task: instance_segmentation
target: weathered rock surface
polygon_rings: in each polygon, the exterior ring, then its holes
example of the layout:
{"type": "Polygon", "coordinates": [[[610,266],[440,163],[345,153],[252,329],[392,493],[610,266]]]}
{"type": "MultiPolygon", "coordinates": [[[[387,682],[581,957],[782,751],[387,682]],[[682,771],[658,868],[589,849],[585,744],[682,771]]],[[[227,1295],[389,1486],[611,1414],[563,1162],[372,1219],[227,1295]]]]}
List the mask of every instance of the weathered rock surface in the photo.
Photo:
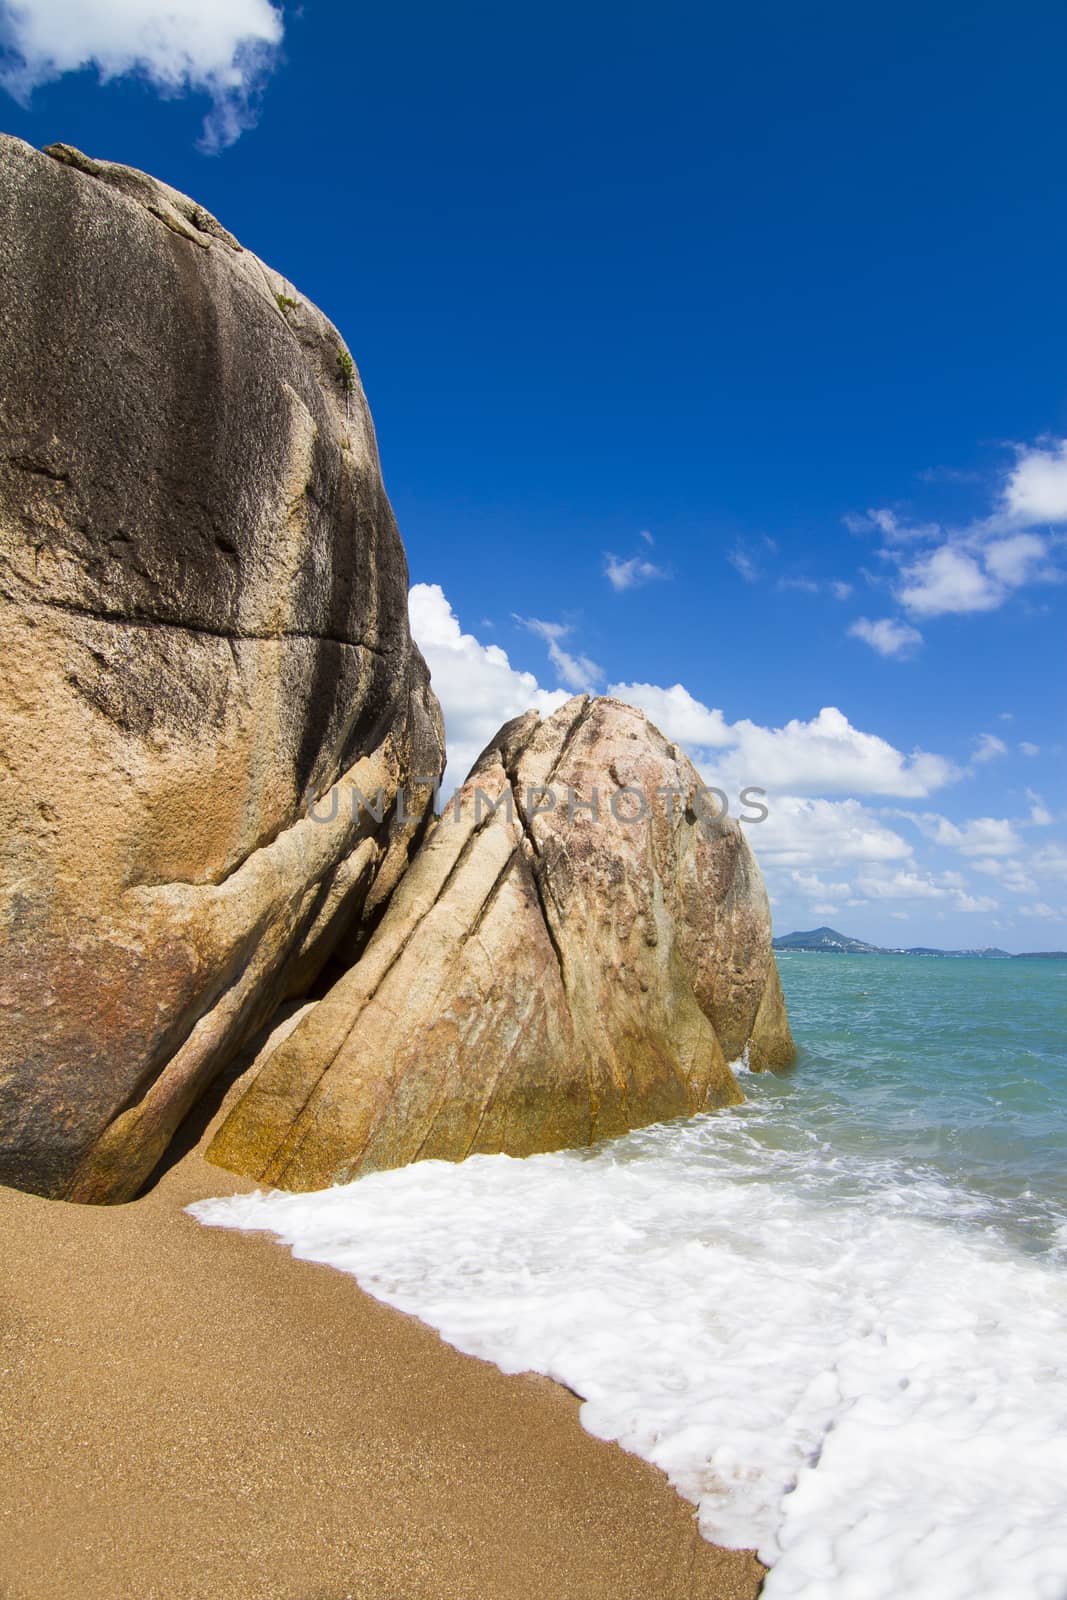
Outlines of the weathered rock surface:
{"type": "Polygon", "coordinates": [[[380,476],[372,423],[357,376],[346,379],[343,342],[327,320],[192,201],[143,174],[57,147],[46,153],[0,138],[0,626],[0,1179],[43,1193],[85,1200],[119,1200],[135,1193],[205,1084],[286,995],[302,993],[358,916],[385,900],[406,860],[411,828],[340,805],[332,822],[305,816],[309,791],[329,817],[331,790],[342,778],[391,801],[402,783],[441,771],[441,716],[408,631],[406,561],[380,476]]]}
{"type": "Polygon", "coordinates": [[[544,723],[533,712],[502,729],[409,867],[362,958],[291,1028],[270,1041],[208,1153],[216,1163],[284,1188],[308,1189],[422,1158],[460,1159],[473,1152],[530,1153],[589,1142],[661,1119],[743,1099],[728,1062],[747,1049],[754,1069],[784,1067],[793,1049],[772,950],[768,901],[758,867],[738,823],[700,814],[700,780],[692,764],[638,712],[612,699],[570,701],[544,723]],[[587,809],[598,790],[599,816],[587,809]]]}

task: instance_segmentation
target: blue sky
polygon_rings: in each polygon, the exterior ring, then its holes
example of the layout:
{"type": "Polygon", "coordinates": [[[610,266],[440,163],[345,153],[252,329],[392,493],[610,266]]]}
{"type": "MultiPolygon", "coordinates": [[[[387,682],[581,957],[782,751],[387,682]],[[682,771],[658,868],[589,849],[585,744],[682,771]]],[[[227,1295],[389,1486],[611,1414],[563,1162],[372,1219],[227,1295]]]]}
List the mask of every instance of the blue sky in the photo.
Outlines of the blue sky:
{"type": "Polygon", "coordinates": [[[385,477],[408,548],[419,630],[448,713],[455,770],[504,716],[569,688],[612,688],[643,704],[731,794],[746,782],[768,789],[771,818],[751,830],[783,931],[824,922],[881,942],[1067,947],[1063,577],[1067,567],[1067,326],[1062,310],[1067,237],[1067,11],[1052,3],[858,6],[544,5],[535,13],[485,5],[381,7],[239,0],[28,0],[4,17],[4,128],[40,145],[56,139],[149,170],[193,195],[335,320],[355,354],[376,419],[385,477]]]}

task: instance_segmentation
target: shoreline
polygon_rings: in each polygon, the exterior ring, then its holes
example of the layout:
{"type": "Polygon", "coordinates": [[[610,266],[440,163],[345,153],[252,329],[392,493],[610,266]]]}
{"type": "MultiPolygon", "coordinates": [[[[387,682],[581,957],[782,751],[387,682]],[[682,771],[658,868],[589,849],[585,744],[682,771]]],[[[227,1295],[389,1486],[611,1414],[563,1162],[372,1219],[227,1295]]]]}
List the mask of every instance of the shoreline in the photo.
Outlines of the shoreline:
{"type": "Polygon", "coordinates": [[[693,1512],[655,1468],[582,1430],[576,1397],[543,1377],[510,1377],[445,1345],[431,1329],[367,1296],[346,1273],[296,1260],[271,1237],[203,1228],[182,1209],[196,1199],[255,1187],[203,1161],[200,1141],[142,1199],[114,1208],[71,1205],[0,1188],[3,1378],[0,1388],[0,1591],[10,1600],[346,1600],[518,1600],[536,1594],[621,1600],[754,1600],[765,1572],[752,1553],[721,1550],[700,1538],[693,1512]]]}

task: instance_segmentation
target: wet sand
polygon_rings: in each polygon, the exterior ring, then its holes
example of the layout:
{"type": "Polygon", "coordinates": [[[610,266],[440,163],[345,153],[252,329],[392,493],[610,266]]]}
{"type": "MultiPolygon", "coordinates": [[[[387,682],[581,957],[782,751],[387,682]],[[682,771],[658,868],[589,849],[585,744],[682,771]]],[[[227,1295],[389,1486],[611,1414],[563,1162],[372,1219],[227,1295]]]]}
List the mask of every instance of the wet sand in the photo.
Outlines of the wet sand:
{"type": "Polygon", "coordinates": [[[192,1151],[143,1199],[119,1208],[72,1207],[0,1189],[0,1595],[5,1600],[467,1600],[689,1600],[751,1600],[763,1571],[750,1554],[720,1551],[699,1538],[693,1513],[653,1468],[582,1432],[575,1397],[542,1378],[509,1376],[453,1351],[426,1327],[374,1301],[343,1273],[295,1261],[270,1238],[202,1228],[182,1211],[190,1200],[247,1187],[192,1151]]]}

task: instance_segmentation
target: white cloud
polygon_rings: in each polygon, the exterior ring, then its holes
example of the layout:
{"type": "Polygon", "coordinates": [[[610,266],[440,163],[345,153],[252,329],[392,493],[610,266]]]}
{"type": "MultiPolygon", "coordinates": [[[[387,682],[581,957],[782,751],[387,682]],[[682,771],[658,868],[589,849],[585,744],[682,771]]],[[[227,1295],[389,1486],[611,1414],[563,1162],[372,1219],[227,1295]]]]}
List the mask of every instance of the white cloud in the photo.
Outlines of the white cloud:
{"type": "MultiPolygon", "coordinates": [[[[761,863],[767,868],[782,867],[833,871],[857,862],[884,862],[910,858],[912,848],[900,835],[891,830],[856,799],[836,800],[778,795],[768,801],[769,815],[765,820],[748,828],[749,837],[761,863]]],[[[847,892],[848,885],[825,886],[828,894],[847,892]]]]}
{"type": "Polygon", "coordinates": [[[891,872],[860,874],[854,882],[859,897],[871,901],[950,901],[956,911],[976,913],[996,910],[1000,904],[994,897],[974,895],[958,873],[931,874],[920,869],[909,867],[891,872]]]}
{"type": "Polygon", "coordinates": [[[1028,757],[1037,757],[1040,753],[1040,747],[1032,742],[1026,741],[1021,741],[1018,746],[1021,753],[1028,757]]]}
{"type": "Polygon", "coordinates": [[[735,736],[719,709],[710,709],[697,700],[680,683],[666,689],[645,683],[618,683],[610,686],[608,692],[611,696],[644,710],[664,735],[694,751],[700,752],[733,744],[735,736]]]}
{"type": "Polygon", "coordinates": [[[844,518],[852,532],[874,532],[882,538],[882,555],[900,570],[895,589],[897,601],[914,617],[978,614],[998,609],[1019,589],[1029,584],[1061,581],[1062,575],[1051,560],[1052,544],[1044,531],[1049,525],[1067,523],[1067,440],[1019,450],[990,515],[954,531],[933,523],[908,524],[887,508],[873,508],[861,517],[844,518]],[[919,553],[907,546],[928,545],[919,553]]]}
{"type": "Polygon", "coordinates": [[[855,887],[864,898],[879,900],[943,899],[954,893],[957,886],[937,882],[927,874],[911,868],[901,870],[889,875],[880,876],[868,874],[859,876],[855,882],[855,887]]]}
{"type": "Polygon", "coordinates": [[[965,913],[978,913],[985,914],[999,909],[999,901],[992,897],[984,896],[976,896],[961,892],[955,898],[955,909],[965,913]]]}
{"type": "Polygon", "coordinates": [[[987,569],[994,578],[1009,588],[1021,586],[1041,575],[1047,553],[1047,546],[1044,540],[1031,533],[1020,533],[1010,537],[993,541],[984,547],[983,558],[987,569]]]}
{"type": "Polygon", "coordinates": [[[1050,875],[1067,878],[1067,847],[1060,843],[1054,842],[1041,847],[1030,857],[1030,864],[1033,870],[1039,877],[1044,878],[1050,875]]]}
{"type": "Polygon", "coordinates": [[[1003,493],[1003,510],[1012,521],[1024,526],[1035,524],[1054,524],[1067,522],[1067,439],[1049,442],[1047,447],[1034,447],[1021,449],[1014,467],[1008,477],[1003,493]]]}
{"type": "Polygon", "coordinates": [[[1059,921],[1067,920],[1067,913],[1062,909],[1056,908],[1043,901],[1039,901],[1034,903],[1022,905],[1018,909],[1019,914],[1024,916],[1059,921]]]}
{"type": "Polygon", "coordinates": [[[946,614],[980,612],[996,609],[1003,601],[1007,592],[1004,584],[985,573],[975,556],[961,549],[945,544],[904,567],[897,596],[901,604],[915,616],[930,617],[946,614]]]}
{"type": "Polygon", "coordinates": [[[778,730],[742,720],[730,725],[719,710],[707,708],[678,683],[668,690],[642,683],[615,683],[606,692],[646,710],[663,732],[685,746],[698,765],[713,762],[715,774],[735,786],[758,785],[775,794],[816,794],[845,792],[919,798],[960,776],[957,768],[940,756],[921,751],[906,756],[883,739],[854,728],[838,708],[825,707],[810,721],[793,720],[778,730]]]}
{"type": "Polygon", "coordinates": [[[850,883],[846,881],[827,883],[814,872],[807,870],[793,870],[789,875],[789,880],[795,887],[808,894],[827,896],[832,896],[836,898],[847,897],[852,891],[850,883]]]}
{"type": "Polygon", "coordinates": [[[583,655],[570,653],[563,648],[560,641],[569,636],[573,630],[570,625],[545,621],[534,618],[526,618],[516,615],[515,620],[528,630],[544,640],[547,645],[549,657],[556,670],[559,680],[573,692],[595,692],[596,683],[603,678],[603,671],[594,661],[583,655]]]}
{"type": "Polygon", "coordinates": [[[0,84],[24,104],[34,89],[67,73],[95,66],[102,82],[136,73],[166,96],[192,92],[210,95],[213,106],[204,123],[203,146],[212,151],[233,143],[255,120],[254,101],[277,57],[283,33],[283,13],[267,0],[167,0],[166,6],[152,0],[8,0],[0,17],[0,35],[9,59],[0,69],[0,84]]]}
{"type": "Polygon", "coordinates": [[[1031,806],[1030,815],[1030,823],[1036,826],[1047,826],[1052,824],[1054,820],[1053,813],[1046,807],[1043,796],[1028,787],[1025,792],[1031,806]]]}
{"type": "Polygon", "coordinates": [[[463,780],[472,764],[502,724],[532,708],[547,716],[568,698],[567,692],[542,690],[533,674],[513,669],[504,650],[495,645],[482,645],[473,635],[462,633],[459,623],[439,585],[415,584],[409,594],[409,610],[412,633],[430,668],[433,686],[445,715],[449,762],[445,786],[446,795],[463,780]]]}
{"type": "Polygon", "coordinates": [[[976,763],[986,763],[1007,754],[1007,746],[1000,738],[988,733],[982,733],[976,742],[976,747],[971,759],[976,763]]]}
{"type": "Polygon", "coordinates": [[[1037,886],[1031,875],[1016,858],[1001,858],[975,859],[970,863],[974,869],[994,878],[1010,893],[1019,894],[1032,894],[1037,892],[1037,886]]]}
{"type": "MultiPolygon", "coordinates": [[[[943,902],[956,910],[975,912],[997,909],[998,901],[987,894],[972,894],[965,877],[957,872],[929,872],[906,858],[898,865],[895,858],[860,858],[853,876],[846,882],[830,882],[813,870],[794,869],[782,877],[782,887],[791,899],[796,892],[810,899],[812,914],[823,914],[828,897],[837,906],[869,906],[874,903],[892,906],[898,902],[943,902]]],[[[910,856],[909,846],[897,839],[897,856],[910,856]]],[[[765,853],[753,831],[753,840],[762,857],[765,853]]],[[[767,863],[773,878],[776,863],[772,857],[767,863]]]]}
{"type": "Polygon", "coordinates": [[[992,857],[1016,854],[1023,849],[1023,842],[1010,820],[987,817],[972,819],[958,825],[942,815],[930,812],[923,813],[899,812],[912,822],[926,838],[941,846],[956,850],[965,855],[992,857]]]}
{"type": "Polygon", "coordinates": [[[830,585],[831,591],[835,598],[842,601],[846,600],[853,593],[853,585],[842,580],[833,580],[830,585]]]}
{"type": "Polygon", "coordinates": [[[909,624],[887,618],[872,621],[862,616],[847,629],[848,635],[864,641],[880,654],[886,657],[903,657],[922,644],[922,634],[909,624]]]}
{"type": "Polygon", "coordinates": [[[605,575],[615,592],[621,592],[667,576],[666,571],[652,562],[639,556],[634,556],[625,560],[621,560],[608,552],[605,556],[605,575]]]}
{"type": "Polygon", "coordinates": [[[907,756],[880,737],[854,728],[843,713],[835,707],[824,707],[811,721],[792,720],[780,729],[766,728],[746,720],[731,725],[737,746],[720,768],[736,781],[761,785],[769,791],[796,794],[843,793],[922,797],[961,775],[944,757],[918,750],[907,756]]]}

